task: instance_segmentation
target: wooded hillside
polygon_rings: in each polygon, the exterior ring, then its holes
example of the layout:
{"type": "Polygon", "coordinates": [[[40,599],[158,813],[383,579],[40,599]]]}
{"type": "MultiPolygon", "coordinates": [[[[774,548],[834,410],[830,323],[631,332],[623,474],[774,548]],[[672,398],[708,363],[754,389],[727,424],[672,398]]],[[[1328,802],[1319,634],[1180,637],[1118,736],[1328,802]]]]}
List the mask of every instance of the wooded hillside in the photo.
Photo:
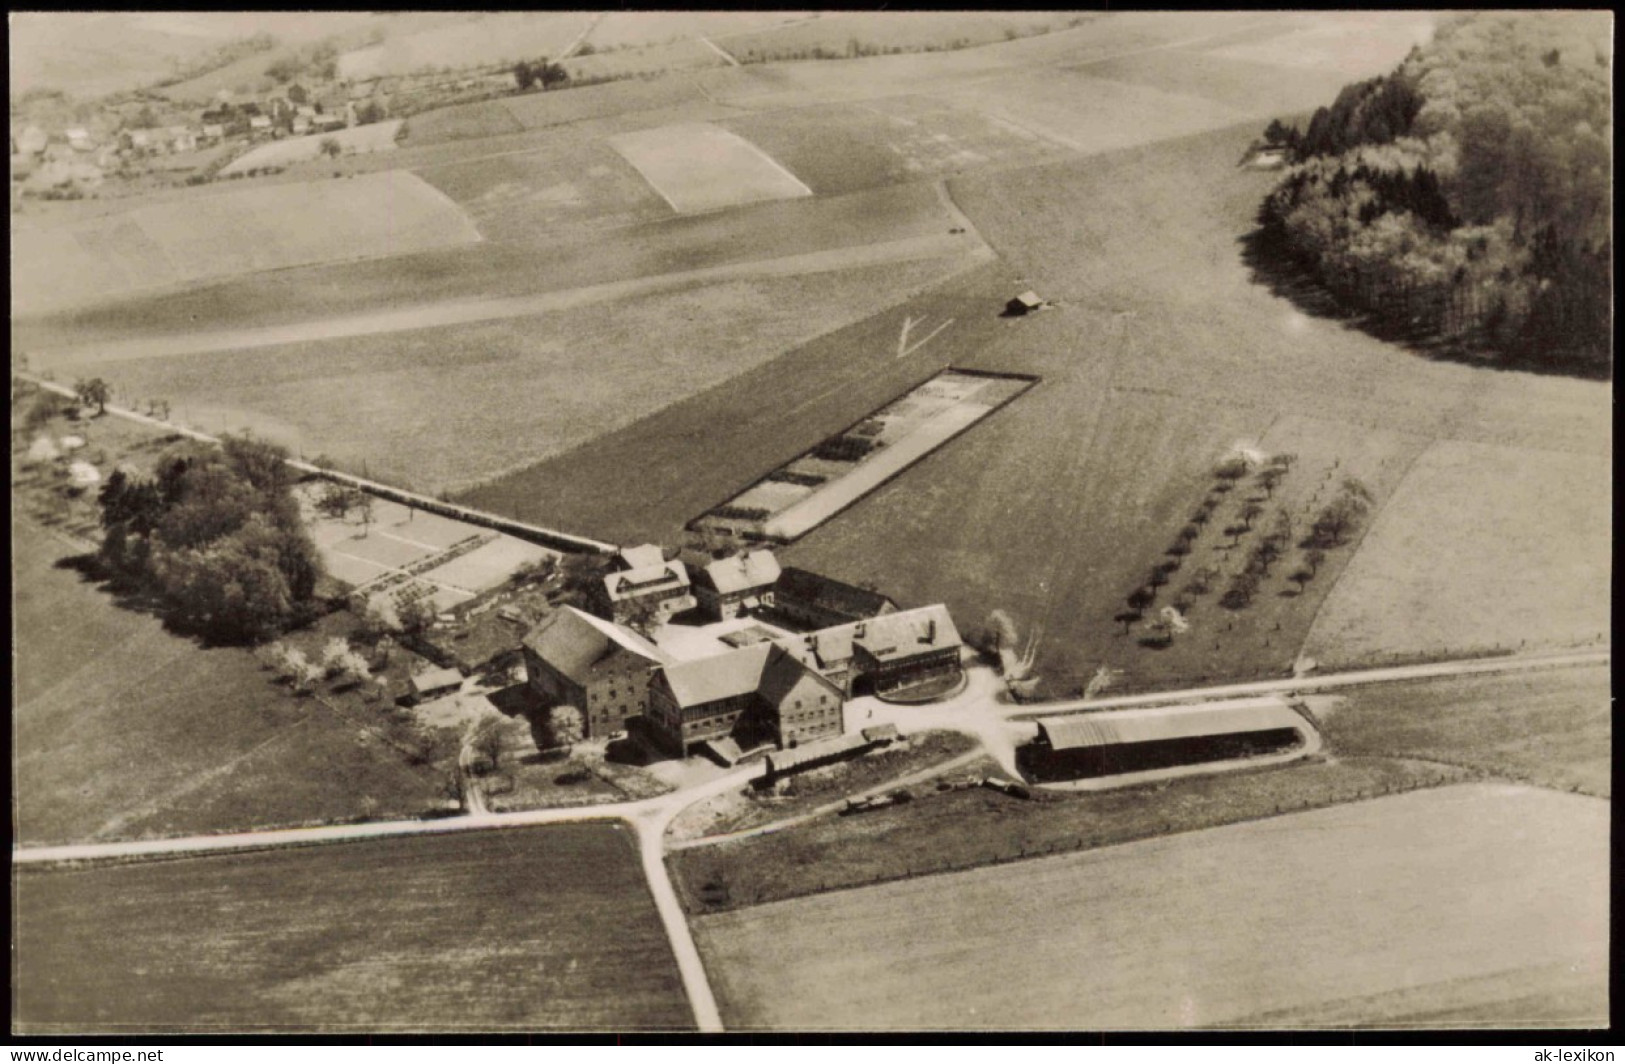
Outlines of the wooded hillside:
{"type": "Polygon", "coordinates": [[[1304,131],[1276,120],[1266,132],[1266,142],[1286,149],[1293,164],[1261,208],[1263,254],[1301,265],[1342,301],[1413,337],[1487,353],[1504,364],[1600,377],[1611,376],[1611,65],[1611,17],[1604,12],[1474,14],[1450,21],[1391,74],[1346,87],[1330,107],[1318,110],[1304,131]]]}

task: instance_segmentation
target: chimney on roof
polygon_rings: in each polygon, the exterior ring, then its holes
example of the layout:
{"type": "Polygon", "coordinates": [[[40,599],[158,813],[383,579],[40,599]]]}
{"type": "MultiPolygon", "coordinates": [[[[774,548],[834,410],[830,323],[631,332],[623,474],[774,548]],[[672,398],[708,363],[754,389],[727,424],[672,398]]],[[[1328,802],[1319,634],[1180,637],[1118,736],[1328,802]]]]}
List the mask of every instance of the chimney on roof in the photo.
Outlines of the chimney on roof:
{"type": "Polygon", "coordinates": [[[854,639],[861,639],[865,637],[866,631],[866,624],[861,622],[854,627],[854,639]]]}
{"type": "Polygon", "coordinates": [[[928,619],[922,642],[929,645],[935,643],[936,631],[936,621],[934,617],[928,619]]]}

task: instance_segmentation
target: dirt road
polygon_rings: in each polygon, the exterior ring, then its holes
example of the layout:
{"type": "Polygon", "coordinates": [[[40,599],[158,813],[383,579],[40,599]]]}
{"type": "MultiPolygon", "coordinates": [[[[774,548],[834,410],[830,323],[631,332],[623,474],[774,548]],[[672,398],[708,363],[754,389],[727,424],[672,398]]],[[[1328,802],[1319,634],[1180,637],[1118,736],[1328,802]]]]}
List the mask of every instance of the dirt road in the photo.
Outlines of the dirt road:
{"type": "MultiPolygon", "coordinates": [[[[701,1031],[723,1030],[713,991],[665,866],[665,833],[672,820],[686,807],[744,785],[759,769],[750,766],[723,774],[700,785],[650,799],[583,808],[549,809],[509,813],[479,813],[437,820],[411,820],[109,843],[12,849],[12,864],[52,864],[99,860],[125,860],[359,841],[402,835],[436,834],[605,819],[624,819],[639,833],[640,853],[648,883],[682,973],[686,993],[701,1031]]],[[[1591,664],[1611,660],[1607,651],[1542,658],[1510,658],[1453,662],[1146,695],[1046,706],[1000,704],[996,699],[996,679],[988,669],[975,670],[965,692],[945,704],[913,707],[875,703],[875,723],[904,722],[910,728],[951,726],[996,743],[995,754],[1012,752],[1011,735],[1023,726],[1019,718],[1078,709],[1224,697],[1280,691],[1333,688],[1388,681],[1591,664]]],[[[980,750],[908,777],[938,775],[983,754],[980,750]]],[[[757,834],[787,826],[787,822],[752,830],[757,834]]],[[[879,790],[900,785],[894,780],[879,790]]]]}

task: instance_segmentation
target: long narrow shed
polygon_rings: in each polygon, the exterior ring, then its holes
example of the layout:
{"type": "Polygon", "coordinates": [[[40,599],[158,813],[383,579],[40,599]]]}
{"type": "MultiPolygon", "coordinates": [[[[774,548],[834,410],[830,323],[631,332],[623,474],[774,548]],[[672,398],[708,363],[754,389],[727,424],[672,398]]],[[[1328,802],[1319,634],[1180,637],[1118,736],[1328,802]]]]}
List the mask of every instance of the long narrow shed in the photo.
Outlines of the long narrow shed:
{"type": "Polygon", "coordinates": [[[1307,743],[1312,735],[1307,721],[1282,698],[1269,698],[1204,704],[1093,712],[1039,718],[1037,739],[1017,752],[1022,771],[1039,780],[1060,780],[1113,775],[1273,753],[1307,743]]]}

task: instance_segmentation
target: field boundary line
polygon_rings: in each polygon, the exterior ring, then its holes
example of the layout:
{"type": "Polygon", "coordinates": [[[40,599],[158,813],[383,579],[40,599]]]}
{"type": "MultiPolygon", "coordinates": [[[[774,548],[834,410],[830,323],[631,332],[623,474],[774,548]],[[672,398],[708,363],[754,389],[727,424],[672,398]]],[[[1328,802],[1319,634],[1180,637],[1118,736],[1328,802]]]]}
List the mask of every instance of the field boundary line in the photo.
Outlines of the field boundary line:
{"type": "Polygon", "coordinates": [[[1128,706],[1217,701],[1280,693],[1291,698],[1305,691],[1328,690],[1376,684],[1449,679],[1464,676],[1561,668],[1582,668],[1610,664],[1611,650],[1551,654],[1462,659],[1398,666],[1351,670],[1317,676],[1311,675],[1207,687],[1126,695],[1087,701],[1072,700],[1050,703],[1035,702],[1010,705],[1003,714],[1004,720],[1027,722],[1046,716],[1069,715],[1128,706]]]}
{"type": "Polygon", "coordinates": [[[722,57],[732,66],[737,67],[741,66],[740,62],[731,54],[716,44],[708,36],[700,35],[697,39],[706,45],[722,57]]]}
{"type": "Polygon", "coordinates": [[[217,778],[234,770],[237,765],[267,748],[286,739],[292,732],[309,722],[314,713],[306,712],[303,716],[251,748],[217,765],[194,774],[191,778],[134,810],[116,814],[95,831],[91,837],[95,839],[102,838],[110,832],[123,829],[130,821],[150,816],[208,784],[217,778]]]}
{"type": "Polygon", "coordinates": [[[1300,660],[1314,637],[1316,628],[1328,603],[1345,578],[1351,567],[1357,563],[1361,547],[1387,513],[1391,512],[1391,501],[1399,494],[1415,466],[1423,456],[1439,446],[1440,438],[1432,437],[1413,454],[1396,480],[1392,489],[1378,507],[1376,512],[1359,532],[1354,542],[1350,544],[1346,561],[1316,607],[1314,614],[1306,627],[1304,636],[1294,655],[1294,660],[1300,660]]]}
{"type": "Polygon", "coordinates": [[[287,344],[416,331],[447,326],[543,315],[637,296],[662,293],[703,284],[839,272],[859,268],[967,255],[959,239],[945,234],[927,233],[872,243],[860,243],[776,257],[761,258],[517,296],[439,301],[409,308],[367,312],[199,334],[168,334],[111,344],[90,344],[38,349],[37,356],[55,364],[89,358],[97,365],[185,355],[235,352],[287,344]]]}
{"type": "MultiPolygon", "coordinates": [[[[617,545],[554,530],[434,498],[365,478],[320,467],[300,459],[290,457],[284,460],[287,466],[307,475],[349,484],[367,492],[406,505],[482,527],[513,535],[517,538],[567,552],[616,553],[617,545]]],[[[109,402],[104,409],[108,413],[217,446],[222,442],[218,438],[191,428],[147,416],[109,402]]],[[[72,388],[30,373],[16,372],[14,376],[71,399],[78,398],[72,388]]]]}

